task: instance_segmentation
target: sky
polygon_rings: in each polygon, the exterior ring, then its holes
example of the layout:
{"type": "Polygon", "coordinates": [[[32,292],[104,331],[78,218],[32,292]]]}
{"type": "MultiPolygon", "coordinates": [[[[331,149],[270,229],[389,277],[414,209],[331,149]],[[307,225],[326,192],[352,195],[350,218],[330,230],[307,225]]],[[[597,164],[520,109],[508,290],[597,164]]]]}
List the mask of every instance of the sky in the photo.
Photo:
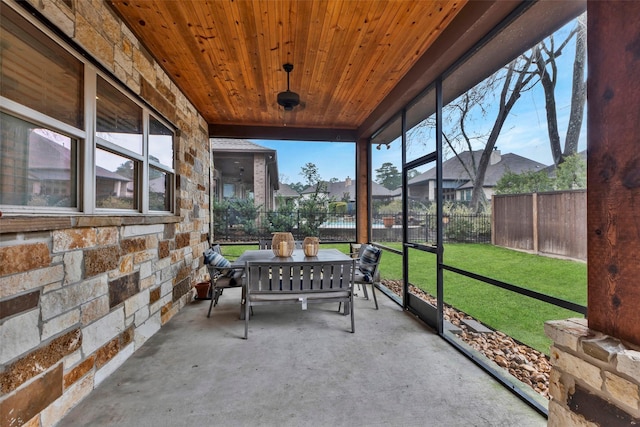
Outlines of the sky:
{"type": "Polygon", "coordinates": [[[305,179],[301,173],[302,167],[311,162],[316,165],[322,179],[327,181],[333,178],[343,181],[348,177],[354,180],[355,176],[355,143],[339,142],[334,143],[328,142],[261,140],[250,140],[261,146],[277,150],[278,168],[281,183],[304,183],[305,179]]]}

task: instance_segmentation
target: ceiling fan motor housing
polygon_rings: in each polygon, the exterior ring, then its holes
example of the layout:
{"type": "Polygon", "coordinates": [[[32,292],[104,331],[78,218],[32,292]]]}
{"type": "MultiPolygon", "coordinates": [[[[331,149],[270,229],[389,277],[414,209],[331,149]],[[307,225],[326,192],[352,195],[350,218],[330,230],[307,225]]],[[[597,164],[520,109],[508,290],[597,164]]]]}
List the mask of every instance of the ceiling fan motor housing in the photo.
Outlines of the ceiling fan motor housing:
{"type": "Polygon", "coordinates": [[[294,92],[288,91],[278,93],[277,100],[278,104],[282,106],[286,111],[290,111],[300,103],[300,99],[298,94],[294,92]]]}
{"type": "Polygon", "coordinates": [[[290,91],[289,84],[289,74],[293,69],[293,65],[288,63],[283,65],[283,68],[287,74],[287,90],[283,92],[278,93],[277,98],[277,103],[283,107],[285,111],[290,111],[300,103],[300,98],[298,94],[294,92],[290,91]]]}

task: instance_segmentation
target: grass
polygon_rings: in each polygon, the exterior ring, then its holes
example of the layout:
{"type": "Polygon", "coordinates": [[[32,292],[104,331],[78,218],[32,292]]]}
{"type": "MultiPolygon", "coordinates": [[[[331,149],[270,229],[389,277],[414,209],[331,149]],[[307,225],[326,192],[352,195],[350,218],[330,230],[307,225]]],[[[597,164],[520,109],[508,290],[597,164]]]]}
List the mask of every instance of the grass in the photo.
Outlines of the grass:
{"type": "MultiPolygon", "coordinates": [[[[587,267],[585,263],[558,259],[524,253],[484,244],[446,244],[444,251],[444,264],[451,266],[582,305],[587,305],[587,267]]],[[[483,323],[508,335],[548,355],[551,342],[544,333],[544,321],[583,316],[581,314],[516,294],[452,272],[444,271],[443,278],[444,302],[470,315],[483,323]]],[[[435,254],[409,250],[409,282],[435,296],[436,292],[436,258],[435,254]]],[[[383,279],[402,279],[402,257],[386,252],[381,262],[381,272],[383,279]]],[[[388,243],[390,247],[400,249],[400,243],[388,243]]]]}
{"type": "MultiPolygon", "coordinates": [[[[586,305],[587,297],[587,267],[584,263],[538,256],[483,244],[446,244],[444,251],[444,264],[579,304],[586,305]]],[[[444,301],[489,326],[504,333],[548,355],[551,341],[544,335],[544,321],[583,316],[577,313],[534,300],[452,272],[444,271],[444,301]]],[[[409,253],[409,282],[436,296],[436,255],[411,249],[409,253]]],[[[385,251],[381,260],[380,271],[383,279],[402,280],[402,256],[385,251]]],[[[256,249],[257,245],[223,246],[223,254],[231,258],[239,257],[245,249],[256,249]]],[[[345,253],[349,251],[349,244],[322,244],[321,248],[337,248],[345,253]]],[[[389,247],[401,249],[401,243],[386,243],[389,247]]]]}

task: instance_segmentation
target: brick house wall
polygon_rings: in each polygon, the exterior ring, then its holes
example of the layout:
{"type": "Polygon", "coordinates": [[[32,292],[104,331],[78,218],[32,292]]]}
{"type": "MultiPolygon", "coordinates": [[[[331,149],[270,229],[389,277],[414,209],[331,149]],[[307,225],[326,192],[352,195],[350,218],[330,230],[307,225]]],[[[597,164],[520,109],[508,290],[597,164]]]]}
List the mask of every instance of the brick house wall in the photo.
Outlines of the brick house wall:
{"type": "Polygon", "coordinates": [[[103,1],[28,0],[30,4],[55,26],[84,49],[118,79],[178,128],[175,147],[176,199],[175,215],[90,216],[86,215],[0,216],[0,364],[0,426],[52,426],[106,378],[192,299],[192,285],[206,275],[201,254],[208,245],[209,213],[209,145],[206,122],[127,28],[103,1]]]}

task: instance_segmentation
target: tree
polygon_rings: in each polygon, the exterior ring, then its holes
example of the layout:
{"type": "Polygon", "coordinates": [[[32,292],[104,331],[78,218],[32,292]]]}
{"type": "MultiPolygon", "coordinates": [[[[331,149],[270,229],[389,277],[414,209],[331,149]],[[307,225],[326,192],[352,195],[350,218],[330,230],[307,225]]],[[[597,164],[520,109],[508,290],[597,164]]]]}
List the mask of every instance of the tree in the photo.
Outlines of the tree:
{"type": "Polygon", "coordinates": [[[419,175],[420,173],[419,171],[415,169],[412,169],[407,172],[407,179],[409,180],[419,175]]]}
{"type": "Polygon", "coordinates": [[[586,188],[586,162],[578,153],[565,158],[564,162],[556,167],[555,174],[555,179],[550,178],[547,171],[543,170],[536,172],[530,171],[519,174],[508,171],[503,175],[497,183],[495,189],[495,194],[519,194],[550,191],[554,190],[558,191],[580,189],[586,188]]]}
{"type": "Polygon", "coordinates": [[[508,170],[498,181],[494,189],[495,193],[499,195],[506,194],[520,194],[550,191],[553,189],[553,184],[546,171],[529,171],[518,174],[508,170]]]}
{"type": "Polygon", "coordinates": [[[576,19],[575,27],[557,48],[553,35],[541,42],[532,49],[536,67],[535,71],[539,77],[544,91],[548,134],[553,158],[555,165],[560,165],[568,157],[576,154],[584,115],[584,110],[586,99],[586,81],[585,77],[586,51],[586,12],[576,19]],[[558,128],[557,109],[555,95],[558,71],[556,60],[575,35],[575,54],[573,64],[571,100],[570,115],[565,137],[564,150],[562,146],[558,128]]]}
{"type": "MultiPolygon", "coordinates": [[[[500,133],[509,114],[522,93],[531,89],[540,81],[545,94],[545,104],[550,142],[555,164],[560,164],[566,156],[573,154],[577,148],[583,114],[585,93],[584,72],[585,55],[584,18],[580,17],[575,27],[556,49],[553,35],[544,40],[475,87],[469,90],[445,107],[445,124],[450,124],[450,129],[443,131],[443,138],[448,148],[457,158],[462,151],[474,152],[473,147],[482,146],[482,151],[479,161],[472,154],[470,164],[460,161],[473,185],[471,205],[477,213],[486,203],[483,187],[487,168],[500,133]],[[574,36],[576,36],[576,51],[573,70],[572,105],[564,152],[560,148],[560,142],[557,129],[557,109],[554,92],[558,72],[556,60],[574,36]],[[478,131],[474,132],[473,120],[481,116],[486,119],[489,114],[494,114],[491,128],[484,134],[478,131]]],[[[426,126],[434,127],[433,118],[425,121],[426,126]]]]}
{"type": "Polygon", "coordinates": [[[557,166],[556,174],[555,189],[559,190],[586,189],[586,174],[587,168],[586,161],[578,154],[574,154],[564,158],[564,160],[561,164],[557,166]]]}
{"type": "Polygon", "coordinates": [[[289,184],[290,187],[299,194],[300,194],[305,190],[307,186],[304,183],[298,182],[294,183],[289,184]]]}
{"type": "MultiPolygon", "coordinates": [[[[122,176],[133,180],[135,174],[134,163],[132,160],[128,160],[118,166],[115,172],[116,173],[122,176]]],[[[150,180],[158,178],[163,176],[162,172],[150,166],[149,171],[149,178],[150,180]]],[[[149,159],[157,163],[161,163],[157,157],[150,155],[149,159]]]]}
{"type": "Polygon", "coordinates": [[[129,160],[118,166],[115,172],[116,173],[124,177],[131,179],[133,179],[134,175],[134,165],[133,161],[129,160]]]}
{"type": "Polygon", "coordinates": [[[396,166],[389,162],[386,162],[381,165],[381,167],[375,170],[376,174],[376,182],[380,184],[384,187],[390,190],[393,190],[401,186],[402,182],[402,175],[398,170],[396,166]]]}
{"type": "Polygon", "coordinates": [[[448,116],[449,121],[458,124],[452,128],[452,133],[444,133],[443,138],[450,150],[460,159],[459,154],[460,149],[471,152],[471,165],[460,160],[473,184],[472,197],[470,205],[475,212],[480,211],[487,202],[483,188],[487,168],[497,140],[508,115],[523,92],[530,89],[536,83],[532,80],[536,76],[528,71],[533,60],[532,55],[523,55],[510,63],[504,68],[464,94],[456,100],[447,106],[448,116]],[[472,134],[467,131],[468,121],[472,119],[473,112],[479,110],[483,116],[488,116],[488,111],[484,104],[489,101],[489,96],[495,95],[499,91],[496,114],[489,135],[472,134]],[[484,140],[484,147],[480,158],[477,164],[472,149],[474,142],[484,140]]]}
{"type": "Polygon", "coordinates": [[[314,190],[300,199],[299,204],[299,210],[302,221],[300,228],[301,232],[306,236],[319,236],[320,227],[325,221],[327,217],[327,202],[332,201],[326,196],[327,183],[322,181],[316,165],[312,163],[307,163],[301,169],[301,175],[303,175],[308,186],[313,188],[314,190]]]}

